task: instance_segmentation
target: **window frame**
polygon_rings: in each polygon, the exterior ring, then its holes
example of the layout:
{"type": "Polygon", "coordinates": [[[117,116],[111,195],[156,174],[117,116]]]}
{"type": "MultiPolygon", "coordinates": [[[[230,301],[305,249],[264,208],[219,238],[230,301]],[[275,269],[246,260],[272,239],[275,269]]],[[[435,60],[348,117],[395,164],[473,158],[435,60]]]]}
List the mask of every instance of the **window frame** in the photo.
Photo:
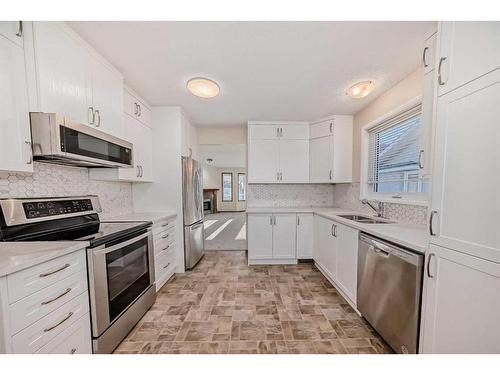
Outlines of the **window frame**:
{"type": "Polygon", "coordinates": [[[224,202],[233,202],[234,185],[233,184],[233,173],[231,172],[221,172],[221,201],[224,202]],[[231,178],[231,199],[229,200],[224,199],[224,175],[229,175],[231,178]]]}
{"type": "Polygon", "coordinates": [[[421,193],[400,192],[396,193],[386,193],[374,192],[371,188],[368,182],[369,168],[369,149],[370,131],[384,122],[407,111],[416,106],[422,103],[422,96],[420,95],[392,110],[369,123],[362,126],[361,133],[361,157],[360,180],[360,199],[376,200],[381,202],[427,206],[429,201],[430,188],[427,192],[421,193]]]}
{"type": "Polygon", "coordinates": [[[237,172],[237,178],[238,193],[237,191],[238,198],[238,202],[246,202],[246,195],[247,191],[246,186],[246,173],[239,172],[238,174],[237,172]],[[240,191],[239,187],[240,187],[239,183],[239,179],[240,175],[245,176],[245,188],[244,195],[245,199],[241,200],[240,199],[240,191]]]}

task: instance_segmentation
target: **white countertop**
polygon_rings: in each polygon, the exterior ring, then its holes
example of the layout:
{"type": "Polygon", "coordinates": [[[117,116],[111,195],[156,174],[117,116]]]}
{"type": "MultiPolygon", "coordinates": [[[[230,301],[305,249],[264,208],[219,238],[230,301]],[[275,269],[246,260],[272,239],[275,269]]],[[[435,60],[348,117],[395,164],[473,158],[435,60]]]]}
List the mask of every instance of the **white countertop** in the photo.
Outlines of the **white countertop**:
{"type": "Polygon", "coordinates": [[[134,222],[137,221],[150,221],[154,223],[160,220],[173,217],[177,215],[177,213],[173,211],[166,211],[164,212],[135,212],[127,214],[116,216],[108,217],[102,220],[103,222],[118,221],[134,222]]]}
{"type": "Polygon", "coordinates": [[[414,250],[420,253],[425,253],[428,243],[428,234],[425,228],[403,223],[371,224],[364,224],[337,216],[343,214],[357,214],[365,216],[370,216],[365,213],[357,212],[346,209],[330,207],[256,207],[254,208],[247,208],[246,213],[313,213],[323,217],[337,221],[337,222],[353,228],[414,250]]]}
{"type": "Polygon", "coordinates": [[[45,242],[0,242],[0,277],[8,275],[33,266],[85,248],[89,245],[89,241],[49,241],[45,242]]]}

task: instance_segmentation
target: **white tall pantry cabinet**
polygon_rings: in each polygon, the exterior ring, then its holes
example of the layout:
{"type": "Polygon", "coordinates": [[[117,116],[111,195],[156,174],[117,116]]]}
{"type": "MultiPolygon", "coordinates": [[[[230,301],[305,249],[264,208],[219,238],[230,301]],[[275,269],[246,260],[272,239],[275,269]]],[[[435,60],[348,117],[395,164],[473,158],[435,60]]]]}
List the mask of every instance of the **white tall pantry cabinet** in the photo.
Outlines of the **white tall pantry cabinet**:
{"type": "Polygon", "coordinates": [[[500,247],[498,224],[500,193],[500,128],[498,124],[500,111],[500,22],[442,22],[439,27],[439,37],[437,53],[437,100],[435,126],[435,151],[432,175],[432,192],[429,227],[431,244],[427,255],[421,349],[425,353],[500,353],[500,326],[497,321],[500,314],[500,247]]]}

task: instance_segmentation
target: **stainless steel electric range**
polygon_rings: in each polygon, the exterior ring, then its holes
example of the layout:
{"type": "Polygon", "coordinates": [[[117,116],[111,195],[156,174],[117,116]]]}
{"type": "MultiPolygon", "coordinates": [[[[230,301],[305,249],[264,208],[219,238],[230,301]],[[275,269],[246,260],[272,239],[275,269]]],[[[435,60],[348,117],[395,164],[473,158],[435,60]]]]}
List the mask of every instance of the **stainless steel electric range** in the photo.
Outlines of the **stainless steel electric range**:
{"type": "Polygon", "coordinates": [[[117,223],[100,221],[98,213],[102,210],[97,196],[76,196],[78,197],[0,199],[0,241],[52,241],[65,240],[88,241],[87,254],[88,275],[93,347],[94,353],[111,353],[154,302],[156,296],[155,287],[153,240],[150,222],[117,223]]]}

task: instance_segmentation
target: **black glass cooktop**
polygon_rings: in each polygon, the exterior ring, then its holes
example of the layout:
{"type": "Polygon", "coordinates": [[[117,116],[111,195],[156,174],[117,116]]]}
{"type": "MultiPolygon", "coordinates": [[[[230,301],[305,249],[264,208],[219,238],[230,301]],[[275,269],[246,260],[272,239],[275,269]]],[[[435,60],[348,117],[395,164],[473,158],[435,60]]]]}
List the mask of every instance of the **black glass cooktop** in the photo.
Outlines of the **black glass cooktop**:
{"type": "Polygon", "coordinates": [[[96,230],[89,234],[75,239],[78,240],[85,240],[89,241],[92,247],[99,246],[104,243],[132,233],[140,231],[145,229],[153,223],[149,222],[109,222],[103,223],[101,222],[96,230]]]}

